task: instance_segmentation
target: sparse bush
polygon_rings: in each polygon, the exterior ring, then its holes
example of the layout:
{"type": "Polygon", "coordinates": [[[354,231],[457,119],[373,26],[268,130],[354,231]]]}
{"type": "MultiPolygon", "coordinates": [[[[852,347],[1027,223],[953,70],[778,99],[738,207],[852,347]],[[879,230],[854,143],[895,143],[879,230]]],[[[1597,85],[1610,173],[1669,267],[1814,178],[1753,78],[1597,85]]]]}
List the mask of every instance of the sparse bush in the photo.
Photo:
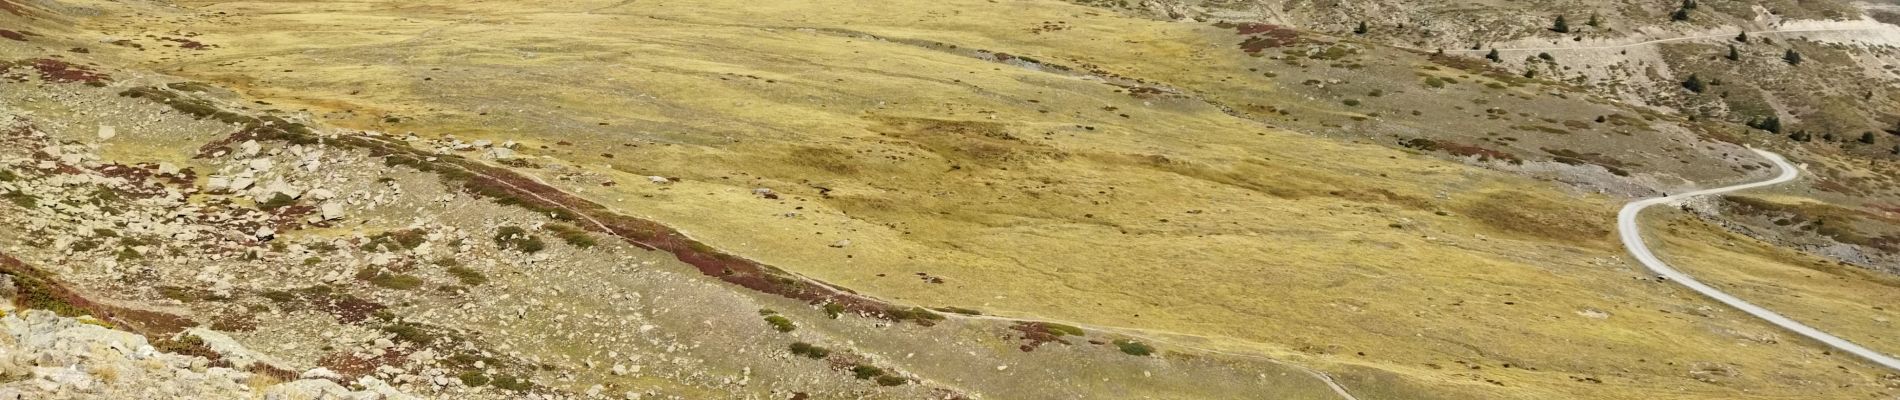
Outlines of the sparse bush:
{"type": "Polygon", "coordinates": [[[5,198],[13,204],[22,208],[36,208],[38,205],[38,198],[18,191],[12,191],[0,196],[5,198]]]}
{"type": "Polygon", "coordinates": [[[418,277],[383,270],[379,267],[371,266],[358,271],[356,276],[359,280],[363,280],[380,287],[399,290],[411,290],[420,287],[424,282],[418,277]]]}
{"type": "Polygon", "coordinates": [[[367,251],[378,251],[404,249],[414,249],[427,242],[427,233],[420,229],[404,229],[400,230],[382,232],[372,236],[360,249],[367,251]]]}
{"type": "Polygon", "coordinates": [[[895,309],[887,310],[887,312],[894,320],[912,320],[922,322],[939,321],[945,318],[941,315],[930,311],[921,307],[915,307],[908,309],[895,309]]]}
{"type": "Polygon", "coordinates": [[[534,386],[532,382],[510,375],[501,375],[493,378],[489,383],[495,387],[516,392],[531,390],[534,386]]]}
{"type": "Polygon", "coordinates": [[[459,266],[449,267],[447,272],[458,279],[464,286],[476,286],[488,282],[488,279],[480,272],[470,268],[459,266]]]}
{"type": "Polygon", "coordinates": [[[853,366],[851,370],[857,379],[871,379],[880,376],[882,376],[886,373],[882,369],[871,365],[858,364],[853,366]]]}
{"type": "Polygon", "coordinates": [[[322,259],[319,257],[309,257],[302,261],[303,266],[314,266],[321,263],[322,259]]]}
{"type": "Polygon", "coordinates": [[[262,210],[275,210],[293,204],[296,199],[283,193],[276,193],[275,195],[263,202],[257,204],[258,208],[262,210]]]}
{"type": "Polygon", "coordinates": [[[0,169],[0,182],[11,182],[16,180],[20,177],[8,169],[0,169]]]}
{"type": "Polygon", "coordinates": [[[297,300],[296,294],[287,291],[279,290],[268,290],[263,292],[259,293],[260,296],[278,303],[289,303],[297,300]]]}
{"type": "Polygon", "coordinates": [[[790,332],[796,329],[796,325],[789,319],[783,316],[777,315],[767,315],[763,319],[776,330],[780,332],[790,332]]]}
{"type": "Polygon", "coordinates": [[[1081,336],[1085,336],[1085,331],[1078,327],[1064,324],[1042,322],[1041,325],[1050,332],[1058,335],[1081,336]]]}
{"type": "Polygon", "coordinates": [[[1688,90],[1695,93],[1703,93],[1706,89],[1706,84],[1701,80],[1697,74],[1691,74],[1682,84],[1683,87],[1688,90]]]}
{"type": "Polygon", "coordinates": [[[511,249],[527,253],[534,253],[545,249],[545,243],[535,236],[528,233],[525,229],[514,226],[502,226],[498,231],[495,237],[496,243],[505,249],[511,249]]]}
{"type": "Polygon", "coordinates": [[[587,231],[580,228],[564,224],[550,224],[545,227],[554,233],[554,235],[572,246],[583,249],[591,248],[598,244],[592,236],[587,231]]]}
{"type": "Polygon", "coordinates": [[[1154,349],[1150,346],[1140,342],[1128,339],[1118,339],[1112,343],[1124,353],[1136,356],[1147,356],[1152,354],[1154,349]]]}
{"type": "Polygon", "coordinates": [[[828,349],[803,342],[794,342],[789,347],[790,352],[796,355],[814,359],[821,359],[827,357],[830,352],[828,349]]]}
{"type": "Polygon", "coordinates": [[[884,375],[876,378],[875,381],[882,386],[899,386],[908,383],[908,379],[893,375],[884,375]]]}
{"type": "Polygon", "coordinates": [[[842,304],[836,303],[828,303],[823,306],[823,310],[830,318],[835,319],[841,316],[846,309],[842,304]]]}
{"type": "Polygon", "coordinates": [[[129,261],[141,259],[144,256],[134,249],[129,247],[123,247],[115,255],[116,260],[121,261],[129,261]]]}
{"type": "Polygon", "coordinates": [[[1341,102],[1347,106],[1359,106],[1361,103],[1361,101],[1356,99],[1347,99],[1341,102]]]}
{"type": "Polygon", "coordinates": [[[479,371],[475,371],[471,370],[460,373],[458,377],[465,386],[472,387],[477,387],[487,385],[491,379],[479,371]]]}
{"type": "Polygon", "coordinates": [[[439,336],[429,332],[424,328],[413,323],[399,322],[385,325],[380,328],[381,331],[393,335],[396,341],[412,343],[420,345],[425,345],[434,341],[439,336]]]}

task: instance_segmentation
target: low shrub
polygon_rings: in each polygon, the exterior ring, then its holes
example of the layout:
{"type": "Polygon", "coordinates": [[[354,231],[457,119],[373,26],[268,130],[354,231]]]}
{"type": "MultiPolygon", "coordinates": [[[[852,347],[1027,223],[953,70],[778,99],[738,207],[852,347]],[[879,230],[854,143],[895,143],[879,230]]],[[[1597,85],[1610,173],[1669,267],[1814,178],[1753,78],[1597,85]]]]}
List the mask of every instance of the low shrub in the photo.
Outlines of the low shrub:
{"type": "Polygon", "coordinates": [[[776,330],[780,332],[790,332],[796,330],[796,325],[786,317],[778,315],[767,315],[763,319],[776,330]]]}
{"type": "Polygon", "coordinates": [[[577,248],[586,249],[599,245],[589,232],[580,228],[564,224],[550,224],[545,227],[554,233],[554,235],[570,245],[577,248]]]}
{"type": "Polygon", "coordinates": [[[1147,356],[1153,354],[1154,349],[1150,346],[1140,342],[1128,339],[1118,339],[1112,343],[1124,353],[1136,356],[1147,356]]]}
{"type": "Polygon", "coordinates": [[[465,386],[472,387],[477,387],[486,385],[490,382],[490,378],[479,371],[466,371],[459,374],[458,377],[465,386]]]}
{"type": "Polygon", "coordinates": [[[464,286],[476,286],[488,282],[488,279],[480,272],[470,268],[459,266],[448,267],[447,272],[459,280],[464,286]]]}
{"type": "Polygon", "coordinates": [[[828,349],[803,342],[795,342],[790,345],[789,349],[791,353],[809,358],[818,359],[824,358],[829,355],[830,351],[828,349]]]}

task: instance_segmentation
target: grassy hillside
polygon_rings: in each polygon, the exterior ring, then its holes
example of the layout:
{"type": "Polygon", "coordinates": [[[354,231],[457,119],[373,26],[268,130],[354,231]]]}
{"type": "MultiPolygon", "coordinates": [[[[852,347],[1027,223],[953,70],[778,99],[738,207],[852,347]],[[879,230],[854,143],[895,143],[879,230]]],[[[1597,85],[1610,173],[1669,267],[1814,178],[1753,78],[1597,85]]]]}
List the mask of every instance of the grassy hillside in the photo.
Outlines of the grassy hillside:
{"type": "MultiPolygon", "coordinates": [[[[123,84],[193,80],[201,96],[312,117],[320,126],[417,136],[412,145],[502,165],[614,210],[669,225],[712,247],[893,302],[1067,322],[1162,340],[1159,346],[1271,357],[1329,372],[1359,398],[1748,398],[1869,397],[1883,392],[1880,370],[1805,343],[1776,341],[1767,325],[1714,312],[1715,304],[1649,278],[1621,258],[1610,221],[1622,197],[1591,193],[1644,194],[1765,174],[1713,125],[1635,109],[1565,84],[1373,43],[1264,26],[1158,21],[1059,1],[693,1],[664,2],[180,2],[179,7],[71,1],[99,12],[5,49],[22,53],[87,47],[62,56],[124,68],[123,84]],[[506,158],[454,146],[479,140],[520,144],[506,158]]],[[[1737,249],[1684,243],[1697,261],[1719,262],[1737,249]]],[[[1864,297],[1809,307],[1827,314],[1862,308],[1864,297]]],[[[1781,271],[1777,263],[1746,263],[1740,273],[1781,271]]]]}

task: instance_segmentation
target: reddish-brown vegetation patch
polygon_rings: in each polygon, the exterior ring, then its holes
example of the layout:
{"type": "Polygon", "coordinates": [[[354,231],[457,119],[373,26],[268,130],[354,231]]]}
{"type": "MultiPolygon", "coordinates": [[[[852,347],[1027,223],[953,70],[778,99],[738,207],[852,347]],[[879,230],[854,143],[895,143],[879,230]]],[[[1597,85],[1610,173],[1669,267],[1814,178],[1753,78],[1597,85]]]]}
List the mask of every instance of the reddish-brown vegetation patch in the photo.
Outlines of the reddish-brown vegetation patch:
{"type": "MultiPolygon", "coordinates": [[[[662,224],[616,213],[598,204],[569,194],[509,170],[491,166],[452,155],[444,156],[425,153],[405,144],[371,136],[345,136],[332,140],[331,144],[362,149],[385,159],[386,164],[407,166],[438,174],[444,179],[458,183],[466,190],[504,204],[518,206],[571,222],[587,230],[609,233],[639,247],[667,251],[704,274],[750,289],[891,320],[910,320],[926,325],[944,317],[925,310],[900,307],[853,293],[818,281],[806,279],[774,267],[717,250],[662,224]]],[[[308,127],[273,117],[249,117],[224,111],[208,103],[159,88],[135,88],[120,95],[159,101],[192,115],[247,125],[244,130],[200,148],[201,157],[243,140],[283,140],[295,143],[315,143],[316,135],[308,127]]],[[[343,295],[325,295],[310,302],[348,323],[360,322],[384,306],[343,295]]]]}
{"type": "Polygon", "coordinates": [[[611,234],[629,243],[645,248],[666,251],[705,274],[752,290],[820,304],[835,304],[849,311],[895,320],[909,319],[928,325],[930,318],[903,318],[919,314],[818,282],[801,278],[776,268],[720,251],[688,237],[662,224],[615,213],[598,204],[571,195],[511,171],[467,160],[457,156],[438,156],[435,162],[421,161],[430,155],[420,153],[404,144],[363,136],[340,137],[336,143],[367,149],[394,165],[404,165],[440,174],[446,179],[458,181],[464,189],[504,204],[515,205],[570,221],[584,229],[611,234]]]}
{"type": "Polygon", "coordinates": [[[28,41],[25,34],[19,32],[8,30],[0,29],[0,38],[4,38],[13,40],[18,41],[28,41]]]}
{"type": "Polygon", "coordinates": [[[1443,151],[1449,154],[1460,157],[1475,157],[1481,160],[1490,161],[1503,161],[1515,164],[1521,164],[1522,160],[1513,154],[1497,150],[1477,146],[1446,142],[1440,142],[1422,138],[1401,141],[1400,145],[1409,148],[1425,151],[1443,151]]]}
{"type": "Polygon", "coordinates": [[[385,366],[399,367],[407,363],[407,358],[414,350],[399,348],[393,348],[382,351],[379,355],[359,354],[351,352],[335,352],[322,357],[316,362],[320,366],[344,376],[343,382],[352,382],[358,378],[374,372],[378,367],[385,366]]]}
{"type": "MultiPolygon", "coordinates": [[[[17,68],[30,68],[37,71],[41,80],[56,83],[67,83],[78,82],[93,86],[103,86],[111,80],[108,75],[96,72],[85,66],[75,65],[63,61],[43,58],[41,59],[23,60],[0,64],[0,72],[9,72],[17,68]]],[[[17,82],[24,82],[25,78],[16,76],[11,79],[17,82]]]]}
{"type": "Polygon", "coordinates": [[[98,303],[87,299],[50,275],[8,255],[0,254],[0,272],[12,276],[16,292],[13,303],[20,308],[49,310],[67,317],[85,315],[155,338],[168,336],[198,324],[188,319],[173,315],[150,311],[125,308],[98,303]]]}
{"type": "Polygon", "coordinates": [[[1616,176],[1629,176],[1628,172],[1622,168],[1630,165],[1614,158],[1597,153],[1583,153],[1566,149],[1551,149],[1546,148],[1542,150],[1551,155],[1556,162],[1572,165],[1596,165],[1604,168],[1616,176]]]}
{"type": "Polygon", "coordinates": [[[1039,322],[1018,322],[1008,328],[1012,330],[1018,331],[1020,335],[1019,339],[1027,341],[1018,348],[1025,352],[1030,352],[1046,343],[1054,342],[1066,345],[1071,343],[1061,337],[1070,333],[1062,326],[1039,322]]]}
{"type": "Polygon", "coordinates": [[[1288,46],[1300,43],[1299,31],[1286,27],[1272,24],[1254,23],[1239,23],[1219,22],[1214,25],[1218,27],[1235,29],[1237,35],[1249,36],[1238,45],[1244,52],[1257,55],[1268,48],[1275,48],[1288,46]]]}

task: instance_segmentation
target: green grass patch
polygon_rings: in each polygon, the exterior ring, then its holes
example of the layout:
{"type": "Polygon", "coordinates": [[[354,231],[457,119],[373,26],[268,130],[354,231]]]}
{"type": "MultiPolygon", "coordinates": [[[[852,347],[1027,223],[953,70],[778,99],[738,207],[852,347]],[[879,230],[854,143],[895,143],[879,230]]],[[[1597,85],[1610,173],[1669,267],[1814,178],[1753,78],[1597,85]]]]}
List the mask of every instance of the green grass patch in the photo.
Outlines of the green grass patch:
{"type": "Polygon", "coordinates": [[[400,230],[382,232],[370,237],[368,241],[359,248],[365,251],[385,251],[402,249],[403,250],[414,249],[427,242],[427,233],[420,229],[404,229],[400,230]]]}
{"type": "Polygon", "coordinates": [[[765,315],[764,320],[776,330],[780,332],[789,332],[793,331],[798,327],[789,319],[780,315],[765,315]]]}
{"type": "Polygon", "coordinates": [[[851,370],[854,376],[858,379],[871,379],[876,377],[885,375],[886,372],[880,368],[869,365],[860,364],[852,366],[851,370]]]}
{"type": "Polygon", "coordinates": [[[398,290],[412,290],[423,285],[424,281],[415,276],[382,270],[381,268],[372,266],[361,269],[355,277],[380,287],[398,290]]]}
{"type": "Polygon", "coordinates": [[[1123,353],[1136,356],[1148,356],[1154,353],[1153,347],[1141,342],[1128,339],[1119,339],[1112,342],[1123,353]]]}
{"type": "Polygon", "coordinates": [[[545,249],[545,243],[522,228],[514,226],[504,226],[499,228],[494,238],[497,244],[506,249],[510,249],[528,253],[534,253],[545,249]]]}
{"type": "Polygon", "coordinates": [[[490,378],[481,372],[479,371],[467,371],[460,373],[457,377],[465,386],[472,387],[478,387],[486,385],[490,382],[490,378]]]}
{"type": "Polygon", "coordinates": [[[263,202],[257,204],[258,208],[262,210],[275,210],[295,203],[295,198],[292,197],[283,193],[276,193],[275,195],[263,202]]]}
{"type": "Polygon", "coordinates": [[[483,273],[470,268],[458,266],[448,268],[447,272],[456,278],[465,286],[475,286],[487,283],[489,281],[483,273]]]}
{"type": "Polygon", "coordinates": [[[22,208],[37,208],[38,204],[38,197],[15,191],[0,196],[4,198],[11,203],[22,208]]]}
{"type": "Polygon", "coordinates": [[[568,244],[577,248],[586,249],[598,246],[597,242],[588,231],[571,225],[554,223],[546,225],[545,228],[553,232],[554,236],[561,239],[568,244]]]}
{"type": "Polygon", "coordinates": [[[534,384],[528,380],[516,377],[512,375],[501,375],[494,378],[489,382],[492,386],[506,390],[519,392],[526,391],[533,389],[534,384]]]}
{"type": "Polygon", "coordinates": [[[826,357],[831,353],[828,349],[803,342],[796,342],[789,345],[789,351],[796,355],[814,359],[821,359],[826,357]]]}

